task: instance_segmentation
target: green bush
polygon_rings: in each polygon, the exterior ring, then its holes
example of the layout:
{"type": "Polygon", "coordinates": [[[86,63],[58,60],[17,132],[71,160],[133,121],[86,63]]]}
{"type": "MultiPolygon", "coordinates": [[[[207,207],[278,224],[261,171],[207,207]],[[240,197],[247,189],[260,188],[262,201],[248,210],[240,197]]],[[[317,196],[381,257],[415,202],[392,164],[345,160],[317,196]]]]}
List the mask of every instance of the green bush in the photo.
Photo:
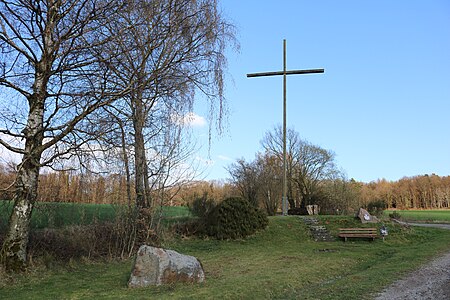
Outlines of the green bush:
{"type": "Polygon", "coordinates": [[[387,207],[385,201],[381,200],[375,200],[367,204],[367,210],[371,215],[380,216],[381,216],[383,212],[387,207]]]}
{"type": "Polygon", "coordinates": [[[202,197],[197,198],[189,204],[189,208],[192,214],[202,219],[207,217],[216,206],[216,201],[213,201],[215,200],[207,197],[209,196],[205,193],[202,197]]]}
{"type": "Polygon", "coordinates": [[[258,230],[264,229],[268,224],[268,219],[266,213],[257,209],[248,202],[248,201],[241,198],[229,198],[226,199],[215,207],[208,216],[206,222],[206,228],[207,234],[218,239],[234,239],[243,238],[254,233],[258,230]]]}
{"type": "Polygon", "coordinates": [[[402,218],[401,217],[400,213],[396,212],[398,211],[393,211],[393,212],[389,214],[389,216],[390,218],[398,220],[402,218]]]}

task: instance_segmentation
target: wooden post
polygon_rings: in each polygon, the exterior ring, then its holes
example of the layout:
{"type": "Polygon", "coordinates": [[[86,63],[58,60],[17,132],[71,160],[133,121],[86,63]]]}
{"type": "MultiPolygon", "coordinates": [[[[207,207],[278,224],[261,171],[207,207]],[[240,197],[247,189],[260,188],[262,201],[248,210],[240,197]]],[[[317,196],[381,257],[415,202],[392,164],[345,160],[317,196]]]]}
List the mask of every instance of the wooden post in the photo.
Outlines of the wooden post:
{"type": "Polygon", "coordinates": [[[257,77],[272,76],[283,75],[283,182],[282,209],[282,213],[285,217],[287,214],[288,207],[287,190],[287,158],[286,143],[287,111],[286,107],[287,97],[286,76],[288,75],[305,74],[324,73],[324,69],[295,70],[287,71],[286,68],[286,41],[284,38],[283,43],[283,71],[269,72],[253,73],[247,74],[247,78],[257,77]]]}

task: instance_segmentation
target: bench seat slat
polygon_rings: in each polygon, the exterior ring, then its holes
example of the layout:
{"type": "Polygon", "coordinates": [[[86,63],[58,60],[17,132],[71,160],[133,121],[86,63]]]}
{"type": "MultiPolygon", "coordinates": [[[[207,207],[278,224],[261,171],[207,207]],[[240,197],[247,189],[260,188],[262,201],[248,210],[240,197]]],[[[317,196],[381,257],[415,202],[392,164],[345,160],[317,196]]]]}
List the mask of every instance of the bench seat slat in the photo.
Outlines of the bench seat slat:
{"type": "Polygon", "coordinates": [[[340,232],[340,234],[378,234],[375,232],[340,232]]]}
{"type": "Polygon", "coordinates": [[[375,233],[340,233],[341,236],[345,236],[343,235],[350,236],[377,236],[377,234],[375,233]]]}

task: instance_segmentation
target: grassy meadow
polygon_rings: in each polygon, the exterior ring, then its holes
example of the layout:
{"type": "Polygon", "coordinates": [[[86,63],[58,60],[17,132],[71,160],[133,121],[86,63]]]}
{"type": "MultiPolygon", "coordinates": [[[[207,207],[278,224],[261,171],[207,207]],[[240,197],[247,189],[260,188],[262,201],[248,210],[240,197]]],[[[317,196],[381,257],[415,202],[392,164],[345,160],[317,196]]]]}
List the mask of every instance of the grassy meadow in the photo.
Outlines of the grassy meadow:
{"type": "MultiPolygon", "coordinates": [[[[390,233],[384,242],[380,238],[373,242],[366,240],[323,242],[314,242],[310,237],[306,226],[300,217],[291,216],[287,217],[271,217],[268,229],[244,240],[232,241],[219,241],[211,239],[185,238],[173,236],[165,241],[164,247],[199,257],[206,272],[206,282],[202,284],[182,284],[131,290],[126,287],[133,260],[101,262],[71,262],[67,265],[32,271],[24,277],[16,277],[0,284],[0,299],[7,299],[370,299],[372,295],[399,277],[433,257],[450,249],[450,231],[427,228],[405,228],[385,221],[390,233]]],[[[320,224],[326,226],[334,236],[340,227],[363,226],[352,217],[336,216],[319,216],[320,224]]],[[[171,217],[176,217],[175,211],[171,217]]]]}
{"type": "MultiPolygon", "coordinates": [[[[118,205],[106,204],[65,203],[51,202],[38,202],[34,209],[31,221],[31,229],[55,228],[59,228],[71,225],[83,225],[113,221],[119,210],[124,208],[118,205]]],[[[190,210],[186,207],[162,207],[162,215],[166,223],[171,223],[190,217],[190,210]]],[[[0,201],[0,229],[6,227],[11,212],[13,203],[10,201],[0,201]]]]}
{"type": "MultiPolygon", "coordinates": [[[[415,222],[434,223],[450,223],[450,208],[445,210],[396,210],[396,212],[400,214],[402,220],[407,221],[415,222]]],[[[386,210],[383,215],[387,216],[393,212],[393,210],[386,210]]]]}
{"type": "MultiPolygon", "coordinates": [[[[52,228],[59,228],[70,225],[84,225],[91,224],[96,222],[100,223],[112,220],[114,219],[118,207],[110,204],[95,204],[73,203],[43,202],[38,202],[34,209],[31,221],[31,228],[35,229],[52,228]]],[[[12,209],[13,204],[12,201],[0,201],[0,228],[6,226],[12,209]]]]}

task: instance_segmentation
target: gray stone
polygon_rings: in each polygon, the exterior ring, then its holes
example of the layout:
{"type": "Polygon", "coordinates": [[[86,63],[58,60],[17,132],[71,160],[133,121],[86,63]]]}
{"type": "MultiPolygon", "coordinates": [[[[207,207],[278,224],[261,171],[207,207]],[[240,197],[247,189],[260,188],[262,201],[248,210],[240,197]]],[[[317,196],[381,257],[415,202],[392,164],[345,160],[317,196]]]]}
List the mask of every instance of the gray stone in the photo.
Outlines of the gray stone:
{"type": "Polygon", "coordinates": [[[138,251],[134,266],[128,283],[128,287],[143,287],[181,282],[197,283],[202,282],[205,280],[204,272],[201,264],[198,259],[192,256],[181,254],[175,251],[143,245],[138,251]]]}
{"type": "Polygon", "coordinates": [[[309,225],[310,231],[310,232],[315,242],[330,242],[335,240],[335,238],[331,236],[326,227],[324,226],[317,226],[311,225],[310,227],[309,225]]]}
{"type": "Polygon", "coordinates": [[[379,221],[379,219],[377,217],[370,215],[368,211],[362,208],[360,208],[358,213],[358,217],[361,221],[363,223],[378,223],[379,221]]]}
{"type": "Polygon", "coordinates": [[[303,216],[299,218],[303,219],[304,223],[307,225],[315,225],[319,223],[318,219],[311,217],[303,217],[303,216]]]}

